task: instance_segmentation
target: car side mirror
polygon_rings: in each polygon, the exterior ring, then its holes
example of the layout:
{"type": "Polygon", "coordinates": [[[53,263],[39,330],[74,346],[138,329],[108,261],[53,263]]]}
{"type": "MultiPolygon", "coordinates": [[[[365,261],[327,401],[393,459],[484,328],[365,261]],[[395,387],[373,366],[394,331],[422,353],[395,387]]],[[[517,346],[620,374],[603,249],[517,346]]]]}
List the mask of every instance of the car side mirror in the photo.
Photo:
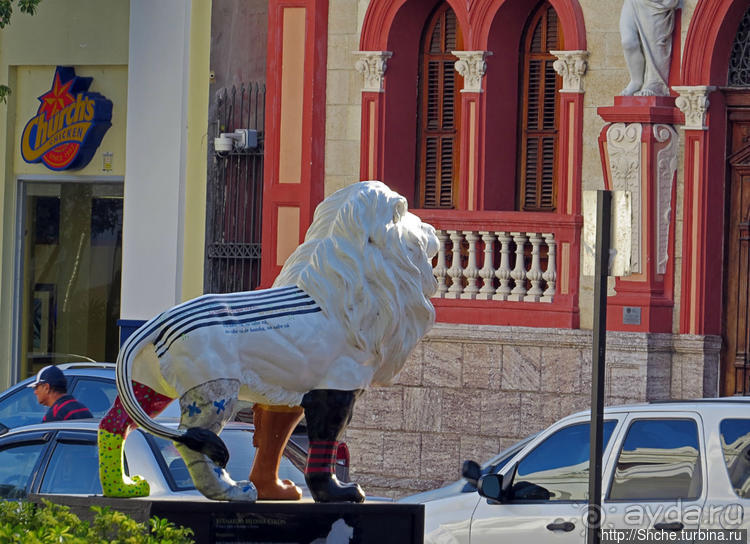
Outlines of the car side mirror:
{"type": "Polygon", "coordinates": [[[480,495],[494,502],[503,502],[504,491],[503,488],[503,476],[498,474],[487,474],[478,480],[477,490],[480,495]]]}
{"type": "Polygon", "coordinates": [[[481,470],[479,464],[472,460],[467,460],[463,462],[462,471],[462,475],[465,480],[469,483],[476,487],[481,476],[481,470]]]}

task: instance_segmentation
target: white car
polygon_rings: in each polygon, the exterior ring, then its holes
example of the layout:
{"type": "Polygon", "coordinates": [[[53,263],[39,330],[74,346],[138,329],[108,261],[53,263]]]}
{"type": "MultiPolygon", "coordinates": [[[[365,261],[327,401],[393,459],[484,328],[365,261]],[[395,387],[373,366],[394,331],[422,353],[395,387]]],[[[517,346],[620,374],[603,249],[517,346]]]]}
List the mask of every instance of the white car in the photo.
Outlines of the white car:
{"type": "MultiPolygon", "coordinates": [[[[667,531],[666,541],[708,542],[714,534],[689,531],[742,530],[746,533],[722,533],[724,541],[746,542],[750,521],[750,398],[735,397],[614,407],[605,408],[602,491],[602,541],[635,542],[637,538],[658,537],[653,531],[667,531]]],[[[503,462],[497,471],[480,476],[479,467],[474,465],[473,476],[479,477],[478,492],[461,493],[425,501],[425,543],[445,544],[522,543],[583,544],[586,540],[590,413],[586,411],[566,417],[535,436],[503,462]]]]}
{"type": "MultiPolygon", "coordinates": [[[[99,421],[92,418],[68,421],[44,423],[15,428],[0,436],[0,499],[19,500],[31,494],[102,495],[98,472],[97,430],[99,421]]],[[[125,443],[125,458],[126,472],[143,476],[150,483],[151,491],[149,498],[165,500],[204,500],[202,495],[195,487],[182,458],[172,442],[136,429],[128,437],[125,443]]],[[[236,481],[248,479],[255,452],[252,442],[254,428],[246,423],[232,422],[227,424],[220,436],[231,452],[227,470],[236,481]]],[[[309,496],[302,471],[307,453],[290,441],[284,451],[279,470],[279,478],[292,480],[302,489],[305,496],[309,496]]],[[[177,427],[177,420],[163,419],[165,425],[177,427]]]]}

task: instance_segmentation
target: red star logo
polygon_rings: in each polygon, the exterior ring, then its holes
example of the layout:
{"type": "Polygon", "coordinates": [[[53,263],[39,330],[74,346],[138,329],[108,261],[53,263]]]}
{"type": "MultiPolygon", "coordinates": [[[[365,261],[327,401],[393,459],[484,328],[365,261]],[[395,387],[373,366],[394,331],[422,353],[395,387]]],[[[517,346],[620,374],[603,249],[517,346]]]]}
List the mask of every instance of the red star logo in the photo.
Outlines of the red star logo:
{"type": "Polygon", "coordinates": [[[46,120],[49,120],[53,115],[67,106],[75,102],[75,99],[69,91],[73,83],[75,78],[68,81],[61,85],[59,72],[56,72],[52,88],[45,94],[38,98],[42,103],[37,113],[46,113],[46,120]]]}

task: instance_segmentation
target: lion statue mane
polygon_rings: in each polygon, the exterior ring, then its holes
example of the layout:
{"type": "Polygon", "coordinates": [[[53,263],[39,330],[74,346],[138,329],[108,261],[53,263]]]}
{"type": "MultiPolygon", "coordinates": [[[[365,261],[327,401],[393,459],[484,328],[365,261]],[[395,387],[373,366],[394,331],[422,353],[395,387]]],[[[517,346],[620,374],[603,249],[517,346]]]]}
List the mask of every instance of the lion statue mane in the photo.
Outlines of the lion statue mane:
{"type": "Polygon", "coordinates": [[[335,444],[349,420],[358,393],[368,386],[389,384],[401,370],[410,352],[434,323],[435,311],[429,299],[438,287],[430,264],[439,247],[434,229],[407,210],[407,200],[377,180],[354,183],[330,195],[317,208],[304,242],[290,255],[271,289],[238,293],[204,295],[166,311],[146,323],[123,343],[116,366],[118,398],[100,425],[100,476],[105,496],[147,496],[148,482],[122,473],[122,445],[128,432],[139,425],[151,433],[174,440],[199,490],[211,498],[226,500],[256,500],[255,485],[270,474],[276,488],[288,490],[290,483],[277,481],[276,443],[265,469],[256,465],[264,455],[266,435],[283,436],[282,447],[304,410],[312,452],[326,451],[322,459],[309,458],[304,477],[316,501],[365,500],[357,484],[340,484],[331,473],[331,444],[335,444]],[[234,481],[224,468],[229,454],[217,435],[238,409],[240,400],[254,403],[258,452],[249,481],[234,481]],[[182,417],[177,430],[152,419],[174,398],[179,399],[182,417]],[[282,425],[278,420],[287,412],[291,413],[282,425]]]}
{"type": "Polygon", "coordinates": [[[367,364],[375,370],[371,385],[388,385],[401,370],[410,352],[434,323],[435,311],[429,299],[437,290],[437,283],[432,271],[431,260],[439,248],[433,229],[407,210],[407,201],[380,182],[369,181],[351,185],[334,193],[317,207],[304,241],[287,260],[273,286],[297,285],[313,297],[330,317],[340,323],[351,345],[373,357],[367,364]]]}

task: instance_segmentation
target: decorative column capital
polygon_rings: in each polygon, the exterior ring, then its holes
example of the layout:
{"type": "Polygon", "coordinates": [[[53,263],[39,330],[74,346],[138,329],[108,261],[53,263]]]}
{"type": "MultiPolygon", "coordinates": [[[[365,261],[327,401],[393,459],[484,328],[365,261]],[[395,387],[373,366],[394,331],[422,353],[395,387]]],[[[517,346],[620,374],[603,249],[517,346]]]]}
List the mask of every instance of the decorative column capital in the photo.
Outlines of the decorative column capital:
{"type": "Polygon", "coordinates": [[[551,54],[558,58],[553,64],[554,69],[563,79],[563,85],[560,92],[567,93],[584,93],[583,84],[583,77],[587,70],[589,52],[584,50],[572,50],[568,51],[550,51],[551,54]]]}
{"type": "Polygon", "coordinates": [[[685,121],[684,128],[688,130],[705,130],[708,128],[705,124],[706,113],[710,103],[707,97],[709,93],[715,90],[716,86],[675,86],[671,88],[680,95],[675,100],[675,105],[685,114],[685,121]]]}
{"type": "Polygon", "coordinates": [[[471,92],[482,93],[482,78],[486,71],[486,65],[485,58],[493,54],[489,51],[452,51],[450,52],[460,59],[455,62],[455,68],[464,79],[464,87],[460,92],[471,92]]]}
{"type": "Polygon", "coordinates": [[[359,57],[355,63],[355,69],[364,76],[364,81],[363,92],[383,92],[384,75],[387,68],[387,60],[392,57],[392,52],[386,51],[354,51],[353,54],[359,57]]]}

